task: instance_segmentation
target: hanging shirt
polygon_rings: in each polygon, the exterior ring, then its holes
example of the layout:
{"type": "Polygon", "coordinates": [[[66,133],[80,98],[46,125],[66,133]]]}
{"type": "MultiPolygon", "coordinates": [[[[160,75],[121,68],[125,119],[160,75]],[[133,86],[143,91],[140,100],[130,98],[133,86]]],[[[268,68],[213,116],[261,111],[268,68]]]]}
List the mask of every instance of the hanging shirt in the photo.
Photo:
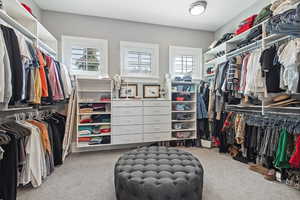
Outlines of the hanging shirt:
{"type": "Polygon", "coordinates": [[[67,68],[64,64],[59,65],[61,66],[61,75],[63,83],[63,85],[66,97],[69,98],[72,92],[72,85],[69,72],[67,68]]]}
{"type": "Polygon", "coordinates": [[[39,129],[31,124],[27,122],[17,122],[24,126],[30,129],[31,130],[31,134],[27,142],[26,147],[26,164],[24,170],[20,179],[20,182],[25,185],[30,183],[35,187],[39,187],[42,183],[42,179],[46,177],[47,175],[46,167],[45,154],[42,144],[39,129]]]}
{"type": "Polygon", "coordinates": [[[247,72],[248,65],[249,59],[251,54],[248,54],[244,57],[243,61],[241,75],[240,85],[239,89],[239,93],[244,93],[245,88],[247,79],[246,80],[247,72]]]}
{"type": "Polygon", "coordinates": [[[26,99],[26,95],[27,81],[28,77],[26,76],[29,74],[25,72],[29,70],[28,69],[30,64],[30,60],[32,60],[32,57],[29,51],[28,47],[26,43],[25,37],[21,34],[17,32],[17,35],[19,44],[20,52],[22,63],[23,79],[22,96],[22,100],[24,100],[26,99]]]}
{"type": "Polygon", "coordinates": [[[64,98],[61,87],[60,82],[58,78],[58,74],[57,69],[53,60],[51,57],[47,56],[46,58],[48,67],[49,67],[49,77],[50,85],[52,90],[53,96],[53,100],[57,100],[55,101],[62,100],[64,98]]]}
{"type": "Polygon", "coordinates": [[[11,28],[1,25],[2,30],[5,43],[9,57],[11,71],[12,77],[11,75],[12,92],[12,96],[9,103],[14,104],[21,100],[23,85],[23,75],[22,64],[19,46],[18,40],[15,31],[11,28]]]}
{"type": "Polygon", "coordinates": [[[39,62],[39,71],[41,80],[42,96],[43,97],[48,97],[49,93],[48,95],[48,86],[46,78],[45,68],[44,70],[46,64],[43,57],[42,53],[37,49],[36,50],[37,55],[39,62]]]}
{"type": "Polygon", "coordinates": [[[11,74],[10,62],[7,50],[2,32],[0,29],[0,103],[4,103],[6,104],[9,102],[12,95],[11,74]]]}
{"type": "Polygon", "coordinates": [[[34,96],[33,103],[36,104],[41,104],[42,90],[42,83],[40,73],[39,67],[38,67],[33,71],[35,71],[35,75],[34,88],[34,96]]]}
{"type": "Polygon", "coordinates": [[[290,168],[290,166],[288,160],[287,152],[288,144],[288,134],[290,134],[286,131],[288,130],[282,129],[280,135],[277,152],[276,153],[276,157],[274,161],[274,166],[277,168],[281,169],[286,168],[290,168]]]}
{"type": "Polygon", "coordinates": [[[287,44],[284,49],[279,55],[279,61],[284,67],[283,77],[284,85],[288,86],[288,90],[292,93],[297,93],[298,91],[299,74],[300,56],[299,58],[300,52],[300,39],[294,39],[287,44]]]}

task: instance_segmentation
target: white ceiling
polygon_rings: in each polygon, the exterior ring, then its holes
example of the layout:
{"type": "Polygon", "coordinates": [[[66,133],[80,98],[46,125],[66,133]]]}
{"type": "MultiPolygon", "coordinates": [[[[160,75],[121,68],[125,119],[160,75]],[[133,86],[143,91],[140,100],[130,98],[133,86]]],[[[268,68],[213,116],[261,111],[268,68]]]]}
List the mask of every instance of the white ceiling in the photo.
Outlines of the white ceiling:
{"type": "Polygon", "coordinates": [[[163,25],[194,29],[211,31],[215,31],[223,25],[230,21],[233,18],[256,2],[258,0],[208,0],[208,5],[207,12],[201,16],[191,16],[188,11],[190,4],[197,0],[34,0],[39,5],[41,9],[55,11],[71,13],[84,15],[95,16],[125,20],[140,22],[163,25]]]}

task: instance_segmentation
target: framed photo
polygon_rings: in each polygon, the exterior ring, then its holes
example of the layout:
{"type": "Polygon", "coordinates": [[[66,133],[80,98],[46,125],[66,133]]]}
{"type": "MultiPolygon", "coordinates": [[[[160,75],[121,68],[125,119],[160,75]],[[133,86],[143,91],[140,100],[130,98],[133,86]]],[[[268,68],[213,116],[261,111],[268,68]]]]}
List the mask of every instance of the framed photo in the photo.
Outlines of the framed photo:
{"type": "Polygon", "coordinates": [[[119,96],[121,98],[134,98],[138,96],[138,88],[137,84],[125,84],[121,85],[119,96]]]}
{"type": "Polygon", "coordinates": [[[160,85],[144,85],[143,88],[143,94],[144,98],[160,98],[160,85]]]}

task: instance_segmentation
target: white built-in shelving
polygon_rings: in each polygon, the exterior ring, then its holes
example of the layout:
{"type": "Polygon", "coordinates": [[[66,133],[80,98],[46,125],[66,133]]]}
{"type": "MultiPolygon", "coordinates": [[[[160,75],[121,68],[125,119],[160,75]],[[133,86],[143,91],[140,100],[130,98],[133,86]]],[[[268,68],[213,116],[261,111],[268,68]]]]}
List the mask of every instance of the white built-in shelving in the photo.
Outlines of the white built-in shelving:
{"type": "Polygon", "coordinates": [[[3,10],[0,10],[0,17],[5,24],[13,28],[17,31],[21,33],[34,43],[37,47],[55,57],[57,56],[57,41],[55,37],[32,15],[24,8],[18,0],[2,0],[4,8],[3,10]]]}
{"type": "Polygon", "coordinates": [[[112,94],[112,79],[89,79],[77,77],[76,79],[77,93],[77,99],[78,105],[77,110],[77,133],[76,148],[88,148],[108,146],[112,144],[111,132],[107,133],[102,133],[80,134],[80,129],[84,129],[89,130],[90,128],[98,130],[104,126],[111,129],[111,102],[112,94]],[[100,117],[104,115],[109,119],[109,122],[100,122],[82,123],[80,122],[82,118],[92,119],[92,116],[100,117]],[[100,111],[95,111],[92,109],[94,105],[98,105],[100,104],[103,106],[104,110],[100,111]],[[91,105],[91,111],[86,111],[82,112],[80,108],[84,105],[91,105]],[[94,139],[103,140],[99,144],[95,144],[91,141],[94,139]],[[85,138],[87,140],[81,140],[85,138]]]}
{"type": "Polygon", "coordinates": [[[196,117],[197,111],[196,109],[197,105],[197,83],[189,82],[172,82],[171,91],[172,89],[172,124],[172,128],[171,132],[172,136],[171,140],[179,140],[196,139],[197,137],[197,121],[196,117]],[[186,134],[191,136],[190,137],[182,138],[183,137],[178,137],[176,136],[180,133],[188,133],[186,134]],[[182,115],[183,114],[189,115],[186,119],[178,118],[178,115],[182,115]],[[186,105],[186,108],[182,108],[178,109],[178,105],[185,107],[186,105]],[[184,99],[182,101],[177,99],[177,97],[180,97],[184,99]]]}
{"type": "Polygon", "coordinates": [[[212,81],[215,77],[215,71],[218,65],[227,61],[232,57],[257,49],[261,48],[262,49],[266,48],[278,42],[279,41],[289,39],[293,36],[286,36],[278,34],[267,35],[265,28],[268,20],[266,20],[261,23],[252,27],[252,28],[240,34],[212,49],[204,53],[204,76],[207,81],[212,81]],[[255,42],[247,45],[243,47],[238,48],[237,44],[244,40],[252,30],[253,30],[260,26],[262,27],[262,39],[255,42]],[[212,69],[212,73],[207,74],[207,70],[210,68],[212,69]],[[219,56],[220,52],[224,52],[222,56],[219,56]]]}

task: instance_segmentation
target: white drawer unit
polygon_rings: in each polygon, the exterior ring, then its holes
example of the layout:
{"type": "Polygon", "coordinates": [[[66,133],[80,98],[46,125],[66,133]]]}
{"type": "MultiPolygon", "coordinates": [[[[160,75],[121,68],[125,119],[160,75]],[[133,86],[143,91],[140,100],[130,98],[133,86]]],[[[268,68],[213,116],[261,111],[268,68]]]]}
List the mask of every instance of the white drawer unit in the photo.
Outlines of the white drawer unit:
{"type": "Polygon", "coordinates": [[[147,107],[169,107],[170,105],[170,101],[156,101],[152,100],[154,101],[144,101],[144,106],[147,107]]]}
{"type": "Polygon", "coordinates": [[[158,133],[150,133],[144,134],[144,142],[151,142],[166,141],[170,140],[171,138],[170,132],[160,132],[158,133]]]}
{"type": "Polygon", "coordinates": [[[113,135],[126,135],[139,134],[143,135],[144,130],[144,126],[142,125],[131,125],[125,126],[127,125],[121,126],[113,125],[112,128],[113,135]]]}
{"type": "Polygon", "coordinates": [[[122,117],[113,117],[112,120],[112,124],[117,125],[142,125],[144,122],[142,117],[140,116],[124,116],[122,117]]]}
{"type": "Polygon", "coordinates": [[[171,107],[144,107],[144,114],[145,116],[150,115],[169,115],[171,112],[171,107]]]}
{"type": "Polygon", "coordinates": [[[151,124],[166,123],[170,123],[171,125],[171,115],[160,115],[156,116],[144,116],[144,124],[151,124]]]}
{"type": "Polygon", "coordinates": [[[144,128],[144,133],[159,132],[166,132],[171,131],[171,124],[150,124],[146,125],[145,123],[144,128]]]}
{"type": "Polygon", "coordinates": [[[118,116],[143,116],[143,107],[113,107],[112,112],[113,117],[118,116]]]}
{"type": "Polygon", "coordinates": [[[113,141],[112,140],[113,144],[127,144],[140,143],[144,142],[143,138],[143,134],[139,134],[135,135],[125,135],[115,136],[115,135],[112,137],[113,141]]]}
{"type": "Polygon", "coordinates": [[[117,101],[113,101],[112,104],[114,107],[141,107],[143,106],[143,102],[142,101],[132,100],[128,101],[130,100],[119,100],[117,101]]]}

